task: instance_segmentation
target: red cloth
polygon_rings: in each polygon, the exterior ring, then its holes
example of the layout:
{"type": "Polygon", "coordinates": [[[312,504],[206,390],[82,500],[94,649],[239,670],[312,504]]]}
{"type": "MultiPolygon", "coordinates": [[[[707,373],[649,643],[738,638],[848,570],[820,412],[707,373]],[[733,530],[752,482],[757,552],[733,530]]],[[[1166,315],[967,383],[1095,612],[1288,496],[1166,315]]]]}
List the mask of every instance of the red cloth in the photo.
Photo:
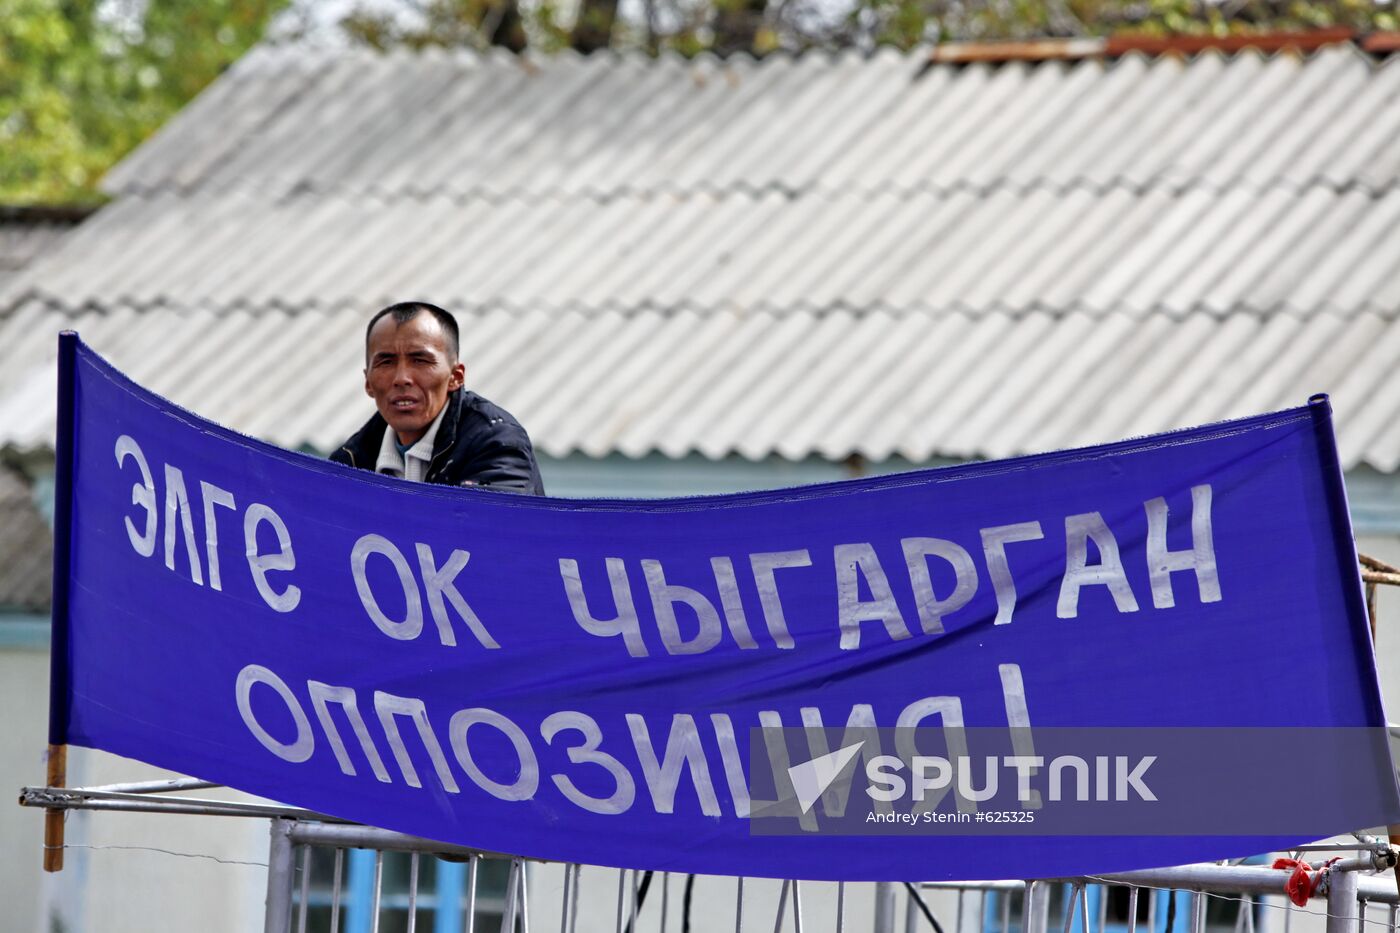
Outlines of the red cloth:
{"type": "Polygon", "coordinates": [[[1285,885],[1285,891],[1294,904],[1301,907],[1306,905],[1315,892],[1319,882],[1326,873],[1326,868],[1339,859],[1334,858],[1325,863],[1316,871],[1305,861],[1288,858],[1280,858],[1275,861],[1272,867],[1277,870],[1293,870],[1285,885]]]}

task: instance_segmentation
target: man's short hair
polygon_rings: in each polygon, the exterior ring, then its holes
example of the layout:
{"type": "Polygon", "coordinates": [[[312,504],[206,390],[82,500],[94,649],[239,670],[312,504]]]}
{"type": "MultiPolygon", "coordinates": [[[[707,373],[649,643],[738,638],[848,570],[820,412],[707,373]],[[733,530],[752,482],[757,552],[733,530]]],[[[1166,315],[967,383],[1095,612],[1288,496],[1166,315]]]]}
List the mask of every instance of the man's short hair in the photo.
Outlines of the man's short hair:
{"type": "Polygon", "coordinates": [[[446,337],[447,350],[450,362],[456,362],[460,353],[458,324],[453,314],[438,306],[424,301],[408,301],[394,304],[380,310],[370,320],[365,331],[365,345],[368,352],[370,334],[377,323],[385,316],[392,316],[397,326],[403,324],[423,312],[431,314],[441,326],[446,337]]]}

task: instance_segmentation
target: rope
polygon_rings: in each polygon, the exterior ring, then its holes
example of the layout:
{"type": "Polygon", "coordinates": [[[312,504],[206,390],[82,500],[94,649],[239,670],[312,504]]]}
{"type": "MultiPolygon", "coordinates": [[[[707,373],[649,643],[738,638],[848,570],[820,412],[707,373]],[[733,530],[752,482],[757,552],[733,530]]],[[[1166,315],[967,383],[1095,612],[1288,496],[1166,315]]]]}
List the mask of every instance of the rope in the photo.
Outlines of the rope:
{"type": "Polygon", "coordinates": [[[648,890],[654,873],[650,870],[644,872],[639,886],[635,905],[626,927],[626,933],[633,933],[634,925],[640,916],[641,909],[645,901],[648,890]]]}
{"type": "Polygon", "coordinates": [[[936,933],[944,933],[944,931],[927,904],[921,896],[914,885],[908,881],[903,883],[908,892],[913,902],[917,905],[936,933]]]}
{"type": "Polygon", "coordinates": [[[221,858],[210,854],[179,852],[156,847],[128,845],[95,845],[70,843],[58,846],[43,845],[44,849],[54,850],[60,849],[117,850],[128,850],[152,852],[186,858],[210,860],[221,864],[260,867],[264,868],[268,867],[266,862],[247,861],[221,858]]]}

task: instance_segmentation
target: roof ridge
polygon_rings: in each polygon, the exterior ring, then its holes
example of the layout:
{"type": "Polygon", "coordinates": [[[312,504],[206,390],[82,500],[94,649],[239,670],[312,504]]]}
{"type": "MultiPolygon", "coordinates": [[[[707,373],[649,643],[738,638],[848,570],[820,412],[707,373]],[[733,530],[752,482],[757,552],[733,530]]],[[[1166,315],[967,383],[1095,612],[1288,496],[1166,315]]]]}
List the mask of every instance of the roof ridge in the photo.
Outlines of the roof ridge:
{"type": "MultiPolygon", "coordinates": [[[[1078,298],[1053,306],[1039,299],[1015,307],[1000,298],[980,307],[955,299],[947,303],[931,303],[920,297],[900,306],[881,298],[857,307],[845,295],[816,302],[800,298],[786,304],[764,299],[740,308],[726,300],[699,304],[687,298],[671,304],[658,304],[651,296],[629,303],[613,297],[596,304],[575,300],[556,307],[498,297],[483,299],[441,296],[435,300],[457,315],[525,314],[542,313],[548,317],[576,315],[587,319],[611,314],[626,319],[650,315],[669,317],[685,314],[699,316],[736,314],[780,319],[802,315],[819,318],[838,314],[857,319],[869,316],[982,319],[994,316],[1014,321],[1037,315],[1055,320],[1078,316],[1099,320],[1123,315],[1138,321],[1156,317],[1178,321],[1199,317],[1219,321],[1238,316],[1265,322],[1283,317],[1305,322],[1323,318],[1349,321],[1365,315],[1384,321],[1400,320],[1400,308],[1376,306],[1372,301],[1345,308],[1327,300],[1311,308],[1297,307],[1285,301],[1262,305],[1243,301],[1223,310],[1200,300],[1178,308],[1159,300],[1136,308],[1123,304],[1103,306],[1078,298]]],[[[28,307],[74,319],[77,327],[86,319],[108,317],[120,310],[140,314],[158,311],[215,318],[241,314],[256,318],[268,315],[292,317],[307,313],[331,315],[373,311],[383,300],[367,296],[358,302],[340,297],[326,302],[287,300],[272,296],[257,300],[241,297],[222,303],[209,299],[182,301],[165,296],[145,297],[119,296],[106,306],[64,302],[63,297],[34,290],[0,306],[0,323],[28,307]]]]}
{"type": "Polygon", "coordinates": [[[1223,35],[1177,35],[1155,36],[1125,32],[1104,37],[1041,38],[995,41],[956,41],[935,45],[929,52],[930,61],[937,63],[962,64],[977,62],[1037,62],[1091,59],[1115,59],[1136,53],[1152,57],[1197,55],[1209,51],[1237,54],[1247,51],[1290,54],[1311,53],[1332,46],[1347,45],[1372,55],[1385,55],[1400,50],[1400,31],[1363,32],[1346,27],[1328,27],[1303,31],[1266,31],[1223,35]]]}
{"type": "MultiPolygon", "coordinates": [[[[645,201],[664,197],[684,201],[693,198],[746,198],[756,201],[775,196],[787,199],[851,197],[867,200],[896,196],[931,195],[935,197],[1054,194],[1126,192],[1140,197],[1162,192],[1177,197],[1199,192],[1246,192],[1256,194],[1279,190],[1301,193],[1321,189],[1339,195],[1358,191],[1379,200],[1400,188],[1400,177],[1389,177],[1379,183],[1358,176],[1336,181],[1317,175],[1299,182],[1281,175],[1257,181],[1242,177],[1217,181],[1197,176],[1173,180],[1162,176],[1138,182],[1120,174],[1101,182],[1080,173],[1063,180],[1041,176],[1027,180],[999,177],[983,183],[961,179],[947,185],[924,179],[908,185],[886,179],[874,186],[826,187],[820,179],[796,186],[775,179],[758,184],[742,179],[721,185],[700,181],[689,187],[678,187],[668,179],[645,187],[622,182],[604,191],[594,187],[571,188],[555,184],[537,188],[521,183],[500,190],[478,184],[456,189],[445,184],[389,190],[375,185],[351,187],[304,180],[270,198],[270,203],[280,207],[302,198],[349,201],[364,198],[386,206],[407,202],[425,203],[443,201],[463,205],[478,201],[491,205],[584,202],[603,204],[629,198],[645,201]]],[[[165,198],[188,201],[269,194],[270,183],[258,186],[218,187],[178,185],[133,185],[116,193],[121,199],[158,200],[165,198]]]]}
{"type": "Polygon", "coordinates": [[[776,59],[869,60],[893,55],[912,58],[925,57],[932,63],[949,64],[1071,61],[1085,59],[1116,59],[1130,55],[1190,57],[1211,51],[1233,54],[1248,52],[1307,54],[1335,46],[1349,46],[1370,55],[1387,56],[1400,51],[1400,30],[1360,30],[1341,26],[1302,30],[1268,30],[1220,35],[1117,33],[1106,36],[1038,37],[997,40],[957,40],[921,45],[904,50],[885,45],[831,49],[776,49],[758,56],[743,50],[724,57],[707,49],[689,57],[667,48],[654,55],[640,49],[608,49],[586,56],[568,47],[546,53],[530,48],[519,54],[493,47],[485,50],[441,47],[373,49],[361,46],[319,47],[288,43],[259,43],[234,67],[242,71],[288,61],[316,64],[358,59],[363,61],[444,58],[479,64],[539,69],[566,62],[597,66],[614,66],[631,63],[665,62],[714,67],[749,66],[776,59]]]}

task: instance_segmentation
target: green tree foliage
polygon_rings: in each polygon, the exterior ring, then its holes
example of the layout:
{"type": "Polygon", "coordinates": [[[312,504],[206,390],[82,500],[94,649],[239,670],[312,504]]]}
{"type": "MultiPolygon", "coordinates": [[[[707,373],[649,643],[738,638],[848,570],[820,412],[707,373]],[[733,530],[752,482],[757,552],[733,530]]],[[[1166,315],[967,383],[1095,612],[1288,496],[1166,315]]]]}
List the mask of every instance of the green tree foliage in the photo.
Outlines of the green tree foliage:
{"type": "Polygon", "coordinates": [[[93,0],[0,0],[0,185],[0,203],[79,203],[99,200],[96,184],[105,170],[155,130],[262,36],[269,19],[287,0],[152,0],[134,5],[93,0]]]}
{"type": "MultiPolygon", "coordinates": [[[[373,13],[357,9],[339,25],[351,40],[380,49],[429,46],[525,49],[547,54],[568,47],[587,53],[606,49],[761,54],[778,49],[910,47],[930,42],[1132,33],[1217,35],[1341,26],[1363,31],[1400,29],[1394,4],[1363,0],[626,0],[405,0],[397,13],[379,0],[373,13]]],[[[288,0],[0,0],[0,204],[93,202],[100,199],[96,185],[104,171],[154,131],[257,40],[288,0]]]]}
{"type": "MultiPolygon", "coordinates": [[[[521,52],[528,43],[520,8],[514,0],[433,0],[422,4],[415,4],[408,12],[386,8],[357,8],[342,20],[340,25],[352,39],[381,51],[398,47],[421,49],[429,46],[479,48],[494,45],[521,52]]],[[[546,13],[542,21],[547,20],[552,18],[546,13]]]]}
{"type": "Polygon", "coordinates": [[[1364,31],[1399,29],[1394,3],[1371,0],[640,0],[641,12],[629,16],[619,11],[618,0],[593,0],[525,2],[518,0],[405,0],[417,14],[413,26],[396,25],[400,18],[380,5],[378,14],[354,14],[344,24],[352,37],[381,49],[392,47],[519,45],[501,40],[494,25],[504,20],[520,23],[519,33],[534,50],[546,53],[568,46],[586,53],[606,47],[654,52],[665,47],[687,55],[709,50],[718,54],[892,45],[903,48],[940,41],[1092,36],[1128,33],[1151,35],[1221,35],[1253,32],[1296,31],[1338,26],[1364,31]]]}
{"type": "Polygon", "coordinates": [[[1396,29],[1397,20],[1393,5],[1366,0],[1137,0],[995,0],[986,3],[912,2],[905,0],[868,0],[851,16],[863,20],[864,31],[872,42],[908,47],[926,41],[971,40],[995,41],[1048,37],[1080,37],[1132,34],[1158,37],[1171,35],[1218,36],[1254,33],[1303,31],[1332,27],[1347,27],[1361,32],[1396,29]]]}

